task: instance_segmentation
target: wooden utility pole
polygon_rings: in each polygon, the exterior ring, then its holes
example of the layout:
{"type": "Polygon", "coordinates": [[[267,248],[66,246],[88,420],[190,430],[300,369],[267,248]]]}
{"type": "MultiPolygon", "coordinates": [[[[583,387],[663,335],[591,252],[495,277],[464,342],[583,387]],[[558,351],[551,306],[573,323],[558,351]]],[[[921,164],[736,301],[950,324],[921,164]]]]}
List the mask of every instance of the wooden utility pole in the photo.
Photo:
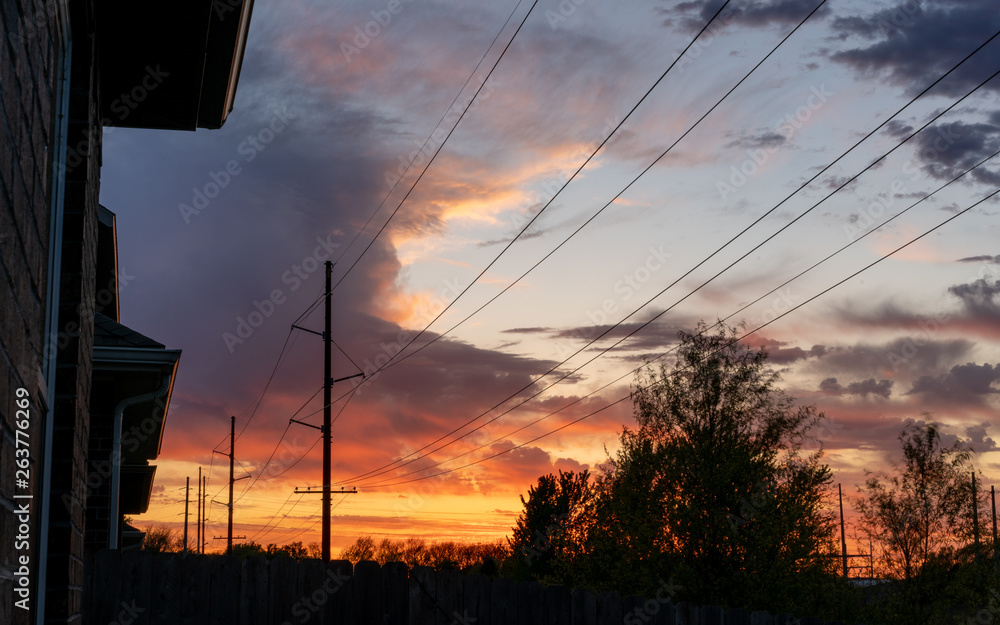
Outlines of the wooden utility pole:
{"type": "Polygon", "coordinates": [[[331,294],[332,261],[327,260],[325,264],[325,287],[324,354],[324,379],[323,448],[323,482],[322,517],[322,556],[325,563],[330,562],[331,499],[330,495],[331,473],[331,409],[332,373],[331,294]]]}
{"type": "Polygon", "coordinates": [[[233,524],[233,512],[234,476],[234,468],[235,456],[234,452],[235,438],[235,416],[231,416],[231,446],[229,455],[230,465],[229,495],[228,514],[228,530],[227,555],[232,555],[233,524]]]}
{"type": "Polygon", "coordinates": [[[841,484],[838,484],[838,489],[840,512],[840,523],[842,548],[843,568],[843,575],[846,579],[848,576],[848,559],[846,547],[846,543],[844,518],[841,484]]]}
{"type": "Polygon", "coordinates": [[[197,484],[198,491],[197,522],[196,535],[197,539],[195,553],[201,553],[202,533],[201,535],[202,515],[202,482],[201,467],[199,467],[198,480],[198,486],[197,484]]]}
{"type": "Polygon", "coordinates": [[[207,542],[206,526],[207,520],[207,476],[202,477],[202,510],[201,533],[200,553],[204,555],[204,549],[207,542]]]}
{"type": "MultiPolygon", "coordinates": [[[[320,333],[292,324],[293,328],[320,335],[324,339],[323,423],[321,427],[293,419],[289,421],[321,430],[323,442],[323,466],[322,487],[320,491],[295,491],[313,493],[318,492],[322,493],[322,555],[324,562],[329,562],[331,557],[331,465],[332,389],[333,383],[363,376],[364,372],[336,379],[332,378],[332,313],[331,309],[332,287],[331,288],[333,262],[328,260],[325,264],[325,301],[324,332],[320,333]]],[[[339,493],[351,493],[357,490],[346,491],[342,489],[339,493]]]]}
{"type": "Polygon", "coordinates": [[[186,477],[185,504],[185,518],[183,540],[183,549],[182,553],[186,556],[188,551],[188,536],[189,514],[189,503],[190,481],[190,477],[186,477]]]}
{"type": "MultiPolygon", "coordinates": [[[[231,416],[231,441],[230,452],[227,454],[217,451],[214,453],[219,453],[223,455],[228,455],[230,463],[229,496],[228,509],[228,521],[227,544],[226,555],[232,555],[233,527],[234,501],[234,484],[237,479],[246,479],[249,475],[238,478],[234,478],[235,454],[235,424],[236,416],[231,416]]],[[[235,537],[237,538],[246,538],[245,537],[235,537]]],[[[213,538],[218,539],[218,537],[213,538]]]]}
{"type": "Polygon", "coordinates": [[[992,531],[993,539],[993,556],[995,567],[1000,565],[1000,544],[998,544],[997,515],[996,509],[995,488],[991,484],[992,531]]]}
{"type": "Polygon", "coordinates": [[[332,494],[355,494],[358,492],[355,487],[350,490],[346,490],[342,488],[338,491],[332,491],[328,482],[319,490],[313,490],[310,488],[302,489],[296,488],[293,493],[300,494],[322,494],[324,503],[323,508],[325,529],[323,535],[323,554],[324,562],[330,562],[330,517],[331,509],[328,504],[332,494]]]}

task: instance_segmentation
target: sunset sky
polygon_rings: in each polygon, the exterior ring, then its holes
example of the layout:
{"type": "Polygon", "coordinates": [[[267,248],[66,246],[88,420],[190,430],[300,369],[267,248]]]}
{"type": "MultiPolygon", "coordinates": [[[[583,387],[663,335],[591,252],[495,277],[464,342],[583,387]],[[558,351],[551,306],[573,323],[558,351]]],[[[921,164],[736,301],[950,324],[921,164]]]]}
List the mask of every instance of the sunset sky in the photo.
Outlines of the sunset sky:
{"type": "MultiPolygon", "coordinates": [[[[452,304],[401,356],[436,338],[426,349],[372,377],[334,406],[333,481],[360,493],[334,497],[333,552],[359,536],[481,540],[508,535],[528,487],[545,473],[598,467],[616,447],[621,426],[633,424],[629,401],[594,412],[628,395],[635,368],[676,346],[677,331],[722,318],[753,331],[1000,189],[1000,161],[992,159],[867,237],[857,239],[1000,149],[1000,77],[978,86],[1000,70],[999,36],[924,95],[908,103],[1000,30],[995,0],[927,0],[907,3],[831,0],[809,17],[819,0],[732,1],[686,53],[680,55],[721,6],[720,2],[569,0],[466,2],[257,0],[234,109],[223,130],[191,133],[106,129],[101,200],[118,218],[122,323],[182,352],[149,512],[135,520],[182,527],[184,478],[209,471],[210,537],[225,535],[228,459],[229,415],[237,416],[237,477],[236,533],[261,543],[319,542],[320,497],[291,491],[321,484],[320,433],[288,418],[321,424],[323,340],[289,327],[322,296],[323,259],[334,260],[334,378],[376,369],[452,304]],[[857,243],[772,294],[773,289],[853,241],[857,243]],[[620,123],[610,140],[558,196],[552,197],[620,123]],[[470,426],[387,469],[381,467],[421,449],[478,416],[470,426]],[[801,27],[726,97],[730,90],[805,19],[801,27]],[[564,380],[507,414],[498,415],[564,376],[564,380]],[[611,351],[603,351],[661,312],[657,319],[611,351]],[[679,60],[632,114],[631,110],[679,56],[679,60]],[[899,143],[965,96],[924,131],[899,143]],[[464,439],[453,438],[500,416],[464,439]]],[[[907,419],[942,422],[947,438],[970,442],[987,483],[1000,484],[1000,294],[1000,203],[995,195],[919,241],[750,336],[747,343],[767,346],[787,392],[825,412],[829,425],[818,433],[836,481],[853,497],[866,471],[886,468],[907,419]]],[[[321,304],[297,324],[322,331],[321,304]]],[[[335,385],[335,399],[354,388],[350,381],[335,385]]]]}

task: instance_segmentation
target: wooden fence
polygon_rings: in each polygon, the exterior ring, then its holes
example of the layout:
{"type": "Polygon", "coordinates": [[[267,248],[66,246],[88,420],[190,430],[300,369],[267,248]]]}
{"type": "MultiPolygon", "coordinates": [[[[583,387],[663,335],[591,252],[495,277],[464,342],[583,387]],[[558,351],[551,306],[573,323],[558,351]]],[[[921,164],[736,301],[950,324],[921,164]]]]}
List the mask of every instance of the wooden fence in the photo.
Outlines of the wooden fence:
{"type": "Polygon", "coordinates": [[[821,620],[730,609],[671,602],[671,587],[665,582],[654,597],[620,596],[616,593],[567,588],[479,575],[466,575],[456,570],[436,571],[427,567],[408,568],[402,563],[361,562],[352,567],[351,562],[306,560],[224,557],[102,550],[87,561],[83,625],[280,625],[300,623],[351,625],[787,625],[824,625],[821,620]]]}

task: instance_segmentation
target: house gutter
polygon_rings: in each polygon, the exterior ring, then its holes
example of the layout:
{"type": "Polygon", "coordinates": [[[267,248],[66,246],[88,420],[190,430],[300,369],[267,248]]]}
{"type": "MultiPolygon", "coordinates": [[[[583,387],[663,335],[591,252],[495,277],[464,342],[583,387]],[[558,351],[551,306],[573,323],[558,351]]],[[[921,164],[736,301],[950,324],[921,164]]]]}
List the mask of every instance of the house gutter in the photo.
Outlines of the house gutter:
{"type": "Polygon", "coordinates": [[[155,391],[123,399],[115,408],[113,426],[111,490],[110,495],[111,499],[109,525],[109,549],[118,549],[120,520],[119,516],[120,502],[120,481],[122,452],[121,447],[123,414],[125,409],[132,405],[158,399],[167,394],[171,386],[171,375],[166,374],[160,387],[155,391]]]}

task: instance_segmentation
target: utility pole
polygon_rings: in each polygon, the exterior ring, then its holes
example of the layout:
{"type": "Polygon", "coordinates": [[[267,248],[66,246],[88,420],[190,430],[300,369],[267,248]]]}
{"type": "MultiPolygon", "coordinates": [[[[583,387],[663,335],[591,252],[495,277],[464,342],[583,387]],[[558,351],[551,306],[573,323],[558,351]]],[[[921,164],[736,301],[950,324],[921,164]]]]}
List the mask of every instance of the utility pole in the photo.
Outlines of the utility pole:
{"type": "Polygon", "coordinates": [[[843,505],[841,484],[838,484],[838,489],[840,513],[841,538],[842,546],[843,570],[843,575],[846,579],[849,575],[848,572],[848,559],[846,545],[843,505]]]}
{"type": "Polygon", "coordinates": [[[233,512],[234,476],[234,468],[235,456],[234,452],[235,438],[235,416],[231,416],[231,446],[229,455],[230,465],[229,495],[228,516],[228,530],[227,555],[232,555],[233,520],[233,512]]]}
{"type": "MultiPolygon", "coordinates": [[[[214,452],[224,455],[228,455],[230,463],[229,495],[228,510],[227,556],[232,554],[233,528],[234,500],[234,484],[237,479],[246,479],[249,475],[238,478],[234,478],[235,452],[235,424],[236,416],[231,416],[231,441],[230,452],[227,454],[217,451],[214,452]]],[[[235,537],[237,538],[246,538],[245,537],[235,537]]]]}
{"type": "Polygon", "coordinates": [[[202,533],[201,535],[202,515],[202,482],[201,467],[199,467],[198,480],[198,500],[196,530],[196,535],[197,539],[195,553],[201,553],[202,533]]]}
{"type": "Polygon", "coordinates": [[[322,556],[325,563],[330,562],[331,499],[330,495],[331,471],[331,415],[332,367],[331,302],[331,290],[332,261],[325,261],[325,287],[324,354],[324,381],[323,446],[323,488],[322,511],[322,556]]]}
{"type": "Polygon", "coordinates": [[[975,468],[972,471],[972,504],[973,512],[974,540],[975,556],[974,560],[977,570],[977,581],[981,582],[982,574],[982,569],[979,567],[980,563],[980,537],[978,511],[978,492],[976,482],[975,468]]]}
{"type": "Polygon", "coordinates": [[[313,490],[310,488],[303,489],[296,488],[293,493],[300,494],[322,494],[324,503],[323,509],[324,515],[324,524],[326,528],[323,534],[323,554],[324,562],[330,562],[330,542],[329,521],[331,510],[328,503],[333,493],[340,494],[355,494],[358,492],[355,487],[350,490],[346,490],[342,488],[338,491],[332,491],[329,483],[325,483],[320,490],[313,490]]]}
{"type": "Polygon", "coordinates": [[[206,526],[207,520],[207,499],[208,495],[207,490],[207,476],[202,477],[202,507],[201,536],[200,553],[204,555],[204,549],[207,542],[206,526]]]}
{"type": "MultiPolygon", "coordinates": [[[[323,441],[323,474],[321,491],[301,491],[305,492],[322,492],[322,555],[324,562],[330,562],[331,538],[331,453],[332,399],[331,394],[333,383],[364,376],[364,372],[342,378],[332,379],[332,347],[333,343],[331,328],[332,313],[331,309],[332,287],[331,288],[333,262],[328,260],[325,264],[325,303],[324,332],[320,333],[292,324],[293,328],[320,335],[324,339],[323,423],[321,427],[293,419],[289,421],[321,430],[323,441]]],[[[338,492],[348,493],[357,491],[342,490],[338,492]]]]}
{"type": "Polygon", "coordinates": [[[995,487],[991,485],[992,530],[993,540],[993,556],[995,568],[1000,566],[1000,545],[998,541],[997,518],[995,492],[995,487]]]}
{"type": "Polygon", "coordinates": [[[185,517],[183,541],[183,549],[182,553],[186,556],[188,551],[188,536],[189,514],[189,503],[190,481],[190,477],[186,477],[185,504],[185,517]]]}

